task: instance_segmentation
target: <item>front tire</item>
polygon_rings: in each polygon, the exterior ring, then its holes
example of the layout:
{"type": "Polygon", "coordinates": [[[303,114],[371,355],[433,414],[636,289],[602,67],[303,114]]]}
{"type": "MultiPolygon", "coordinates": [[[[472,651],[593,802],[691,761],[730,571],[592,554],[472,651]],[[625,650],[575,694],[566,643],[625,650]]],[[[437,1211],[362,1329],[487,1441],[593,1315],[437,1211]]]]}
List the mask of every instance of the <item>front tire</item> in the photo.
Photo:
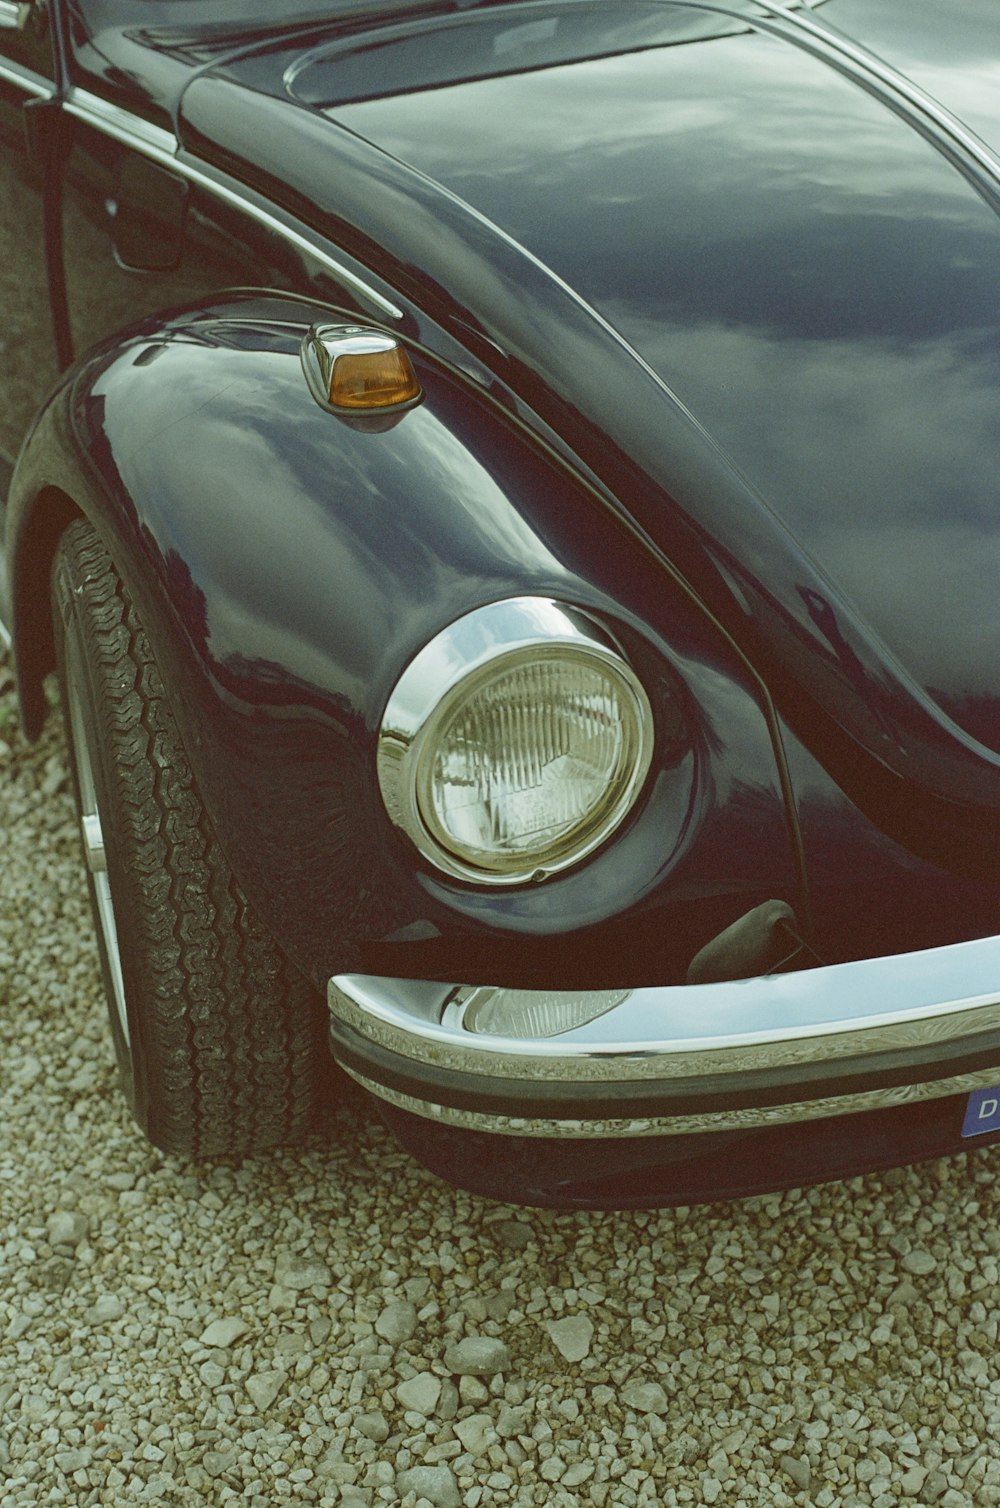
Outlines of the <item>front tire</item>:
{"type": "Polygon", "coordinates": [[[92,525],[81,519],[70,525],[59,543],[53,567],[53,602],[58,668],[91,896],[121,1082],[134,1116],[152,1142],[166,1152],[190,1158],[248,1155],[293,1140],[311,1125],[329,1080],[325,1008],[315,989],[292,968],[252,910],[218,845],[193,778],[148,640],[126,588],[92,525]]]}

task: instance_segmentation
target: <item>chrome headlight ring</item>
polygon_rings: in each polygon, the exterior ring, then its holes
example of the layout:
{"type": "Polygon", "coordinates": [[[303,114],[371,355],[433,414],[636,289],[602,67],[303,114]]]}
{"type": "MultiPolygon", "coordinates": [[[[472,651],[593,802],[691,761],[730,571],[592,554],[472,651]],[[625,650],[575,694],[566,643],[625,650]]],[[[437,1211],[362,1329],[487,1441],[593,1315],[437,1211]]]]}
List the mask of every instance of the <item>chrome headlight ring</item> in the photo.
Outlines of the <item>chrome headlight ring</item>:
{"type": "Polygon", "coordinates": [[[620,825],[639,796],[653,756],[653,716],[644,687],[608,635],[580,610],[548,598],[523,596],[493,603],[468,613],[437,634],[407,666],[389,698],[378,737],[377,772],[383,799],[392,821],[437,868],[449,876],[488,886],[509,886],[541,880],[580,862],[603,844],[620,825]]]}

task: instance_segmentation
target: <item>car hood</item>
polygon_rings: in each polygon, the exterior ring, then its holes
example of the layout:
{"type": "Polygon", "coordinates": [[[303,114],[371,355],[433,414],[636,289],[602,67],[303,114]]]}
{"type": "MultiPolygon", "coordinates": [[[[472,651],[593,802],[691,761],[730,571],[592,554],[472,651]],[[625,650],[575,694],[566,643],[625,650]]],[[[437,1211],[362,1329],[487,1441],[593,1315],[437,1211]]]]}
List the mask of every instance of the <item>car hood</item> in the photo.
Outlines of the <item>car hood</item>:
{"type": "Polygon", "coordinates": [[[920,760],[953,759],[996,785],[1000,731],[999,500],[1000,186],[984,136],[1000,133],[1000,39],[985,0],[964,5],[965,30],[927,4],[834,0],[821,11],[753,7],[673,4],[579,5],[562,1],[399,20],[274,46],[201,75],[183,96],[182,129],[190,147],[284,201],[394,279],[403,293],[493,356],[494,365],[612,487],[723,619],[736,625],[772,685],[785,678],[792,702],[819,699],[856,743],[927,784],[962,786],[920,760]],[[826,28],[827,17],[902,55],[912,79],[826,28]],[[916,77],[944,96],[941,109],[919,92],[916,77]],[[967,104],[975,135],[948,111],[967,104]]]}

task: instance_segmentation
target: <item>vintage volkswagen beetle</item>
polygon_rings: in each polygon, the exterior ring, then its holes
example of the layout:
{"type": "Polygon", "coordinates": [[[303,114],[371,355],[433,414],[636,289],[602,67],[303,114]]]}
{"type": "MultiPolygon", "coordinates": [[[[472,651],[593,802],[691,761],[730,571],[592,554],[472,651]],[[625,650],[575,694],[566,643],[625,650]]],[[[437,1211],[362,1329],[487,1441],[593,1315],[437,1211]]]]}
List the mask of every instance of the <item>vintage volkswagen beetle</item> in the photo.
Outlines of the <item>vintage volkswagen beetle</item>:
{"type": "Polygon", "coordinates": [[[258,0],[64,0],[0,3],[6,561],[1,613],[13,637],[26,733],[39,733],[47,672],[59,667],[115,1045],[135,1118],[162,1149],[197,1157],[246,1154],[298,1134],[329,1092],[327,1043],[418,1157],[459,1184],[506,1198],[568,1204],[667,1203],[798,1183],[990,1142],[1000,1135],[1000,662],[998,466],[1000,41],[992,0],[715,0],[303,1],[277,9],[258,0]]]}

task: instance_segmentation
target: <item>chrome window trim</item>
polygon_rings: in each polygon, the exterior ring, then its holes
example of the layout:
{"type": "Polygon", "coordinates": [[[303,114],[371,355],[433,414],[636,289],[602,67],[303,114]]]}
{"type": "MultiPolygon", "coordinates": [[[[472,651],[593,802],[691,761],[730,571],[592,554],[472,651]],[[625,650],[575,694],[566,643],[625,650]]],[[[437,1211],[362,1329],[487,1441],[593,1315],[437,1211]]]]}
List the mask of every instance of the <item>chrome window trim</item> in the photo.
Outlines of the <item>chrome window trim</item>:
{"type": "Polygon", "coordinates": [[[373,306],[380,315],[396,320],[404,319],[404,311],[369,285],[314,241],[288,224],[269,207],[242,188],[234,188],[180,154],[180,144],[174,135],[163,128],[141,120],[119,106],[75,85],[67,93],[64,104],[68,114],[182,175],[190,182],[204,188],[321,263],[331,275],[373,306]]]}

